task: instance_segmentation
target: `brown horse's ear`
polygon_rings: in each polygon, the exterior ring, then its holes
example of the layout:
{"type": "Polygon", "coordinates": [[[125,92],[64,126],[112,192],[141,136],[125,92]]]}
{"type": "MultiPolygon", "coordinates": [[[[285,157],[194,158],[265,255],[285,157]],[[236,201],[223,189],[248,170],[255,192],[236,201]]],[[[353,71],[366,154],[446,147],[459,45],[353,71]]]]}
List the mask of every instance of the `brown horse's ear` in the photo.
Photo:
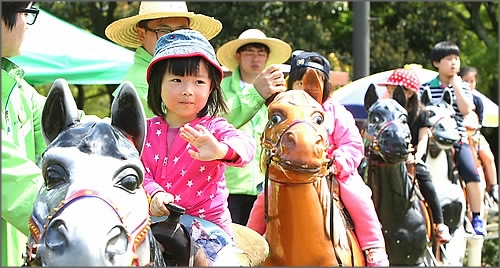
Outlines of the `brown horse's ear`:
{"type": "Polygon", "coordinates": [[[305,91],[319,103],[322,104],[323,94],[323,90],[320,83],[320,78],[317,73],[313,69],[309,69],[305,74],[302,80],[303,82],[303,90],[305,91]]]}

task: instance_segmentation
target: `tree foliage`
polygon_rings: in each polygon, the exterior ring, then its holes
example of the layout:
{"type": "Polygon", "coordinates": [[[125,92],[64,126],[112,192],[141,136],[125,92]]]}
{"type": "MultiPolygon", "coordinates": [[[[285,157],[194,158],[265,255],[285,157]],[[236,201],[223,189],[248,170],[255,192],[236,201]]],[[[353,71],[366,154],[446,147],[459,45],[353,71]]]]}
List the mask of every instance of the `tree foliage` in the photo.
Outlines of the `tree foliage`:
{"type": "MultiPolygon", "coordinates": [[[[422,64],[425,68],[433,69],[428,57],[431,48],[439,41],[449,40],[457,43],[461,49],[462,65],[475,66],[479,72],[479,89],[498,104],[498,2],[370,2],[370,74],[403,66],[408,63],[422,64]]],[[[353,32],[353,19],[352,2],[314,2],[187,2],[188,9],[193,12],[208,15],[219,19],[223,25],[223,29],[211,42],[216,49],[226,42],[238,37],[240,33],[249,28],[260,28],[267,36],[281,39],[290,44],[293,49],[314,50],[328,57],[332,64],[332,69],[346,71],[352,74],[353,32]]],[[[40,7],[65,20],[104,38],[104,31],[107,25],[118,19],[138,14],[140,2],[71,2],[57,1],[55,2],[37,2],[40,7]]],[[[91,96],[107,95],[110,101],[113,88],[109,87],[91,96]]],[[[109,106],[102,109],[109,110],[109,106]]]]}

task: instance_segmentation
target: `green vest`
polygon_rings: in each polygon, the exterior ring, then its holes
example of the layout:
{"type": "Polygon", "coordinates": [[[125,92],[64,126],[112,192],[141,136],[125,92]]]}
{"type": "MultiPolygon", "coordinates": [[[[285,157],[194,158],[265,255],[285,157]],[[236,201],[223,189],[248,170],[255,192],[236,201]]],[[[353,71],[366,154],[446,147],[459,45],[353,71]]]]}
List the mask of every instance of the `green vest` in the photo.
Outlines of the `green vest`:
{"type": "MultiPolygon", "coordinates": [[[[127,73],[124,78],[124,81],[129,81],[133,83],[144,107],[146,118],[150,118],[154,116],[153,112],[149,109],[147,102],[148,88],[148,84],[146,80],[146,76],[148,65],[152,61],[153,57],[150,53],[140,46],[136,51],[134,55],[134,63],[129,69],[127,73]]],[[[118,89],[111,94],[115,97],[118,93],[118,89]]]]}
{"type": "Polygon", "coordinates": [[[43,183],[41,170],[37,164],[46,145],[41,132],[41,118],[45,97],[41,95],[23,79],[24,75],[23,70],[6,58],[2,58],[2,115],[1,119],[2,133],[2,235],[2,266],[21,266],[23,261],[20,255],[26,251],[27,236],[29,232],[28,219],[33,210],[33,203],[38,192],[43,183]]]}
{"type": "Polygon", "coordinates": [[[226,166],[225,178],[230,194],[236,194],[257,195],[259,192],[257,185],[264,181],[264,174],[260,169],[260,156],[261,150],[260,139],[267,123],[267,108],[265,105],[265,101],[253,86],[242,90],[240,84],[240,79],[239,66],[232,73],[232,75],[223,79],[221,86],[224,92],[225,97],[229,110],[228,114],[223,115],[232,125],[254,137],[256,142],[256,152],[254,160],[243,168],[226,166]]]}

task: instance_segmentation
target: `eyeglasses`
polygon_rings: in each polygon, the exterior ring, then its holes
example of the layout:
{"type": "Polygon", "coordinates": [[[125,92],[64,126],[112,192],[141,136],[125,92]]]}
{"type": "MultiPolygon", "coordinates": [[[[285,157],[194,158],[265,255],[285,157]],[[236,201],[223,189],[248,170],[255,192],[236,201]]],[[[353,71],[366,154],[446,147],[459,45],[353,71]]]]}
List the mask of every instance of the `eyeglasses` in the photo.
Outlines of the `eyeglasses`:
{"type": "Polygon", "coordinates": [[[155,33],[157,40],[161,37],[174,31],[183,29],[186,30],[192,30],[188,27],[183,27],[175,29],[164,28],[160,29],[153,29],[146,27],[143,28],[148,31],[155,32],[155,33]]]}
{"type": "Polygon", "coordinates": [[[26,8],[17,10],[18,13],[25,13],[26,18],[26,22],[28,25],[32,25],[34,24],[39,13],[39,9],[33,7],[31,8],[26,8]]]}

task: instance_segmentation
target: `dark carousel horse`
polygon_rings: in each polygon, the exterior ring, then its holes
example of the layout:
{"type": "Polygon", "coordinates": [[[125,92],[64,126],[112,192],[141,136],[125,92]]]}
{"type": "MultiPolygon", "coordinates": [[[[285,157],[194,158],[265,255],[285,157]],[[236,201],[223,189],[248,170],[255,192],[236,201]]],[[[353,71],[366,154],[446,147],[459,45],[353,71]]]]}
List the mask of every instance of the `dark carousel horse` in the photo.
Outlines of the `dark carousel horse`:
{"type": "Polygon", "coordinates": [[[148,198],[142,186],[144,170],[140,158],[145,136],[145,118],[142,105],[132,84],[128,82],[122,84],[118,95],[113,102],[111,110],[111,123],[100,120],[91,120],[85,116],[81,117],[66,80],[58,79],[53,84],[48,95],[42,116],[42,131],[48,146],[42,157],[42,171],[45,182],[39,191],[29,223],[31,232],[24,257],[26,266],[166,266],[163,256],[167,253],[171,254],[170,259],[176,259],[178,265],[190,263],[180,254],[189,249],[191,241],[181,233],[177,233],[177,246],[170,244],[164,244],[160,247],[151,230],[148,198]]]}
{"type": "MultiPolygon", "coordinates": [[[[364,258],[353,232],[349,230],[341,208],[338,192],[338,185],[331,172],[327,149],[329,145],[325,125],[325,117],[322,106],[304,90],[290,90],[277,95],[269,105],[268,122],[261,139],[263,147],[261,165],[266,174],[265,187],[265,211],[267,223],[266,238],[269,244],[270,253],[263,265],[269,266],[364,266],[364,258]]],[[[310,92],[319,92],[318,76],[311,70],[304,76],[304,88],[310,92]]]]}
{"type": "Polygon", "coordinates": [[[403,89],[399,86],[394,90],[393,99],[379,99],[372,83],[367,91],[364,101],[368,114],[368,120],[363,132],[365,148],[365,156],[367,164],[365,172],[365,180],[373,192],[372,197],[378,215],[381,222],[390,264],[398,266],[417,265],[424,264],[424,256],[428,247],[430,223],[428,213],[416,193],[416,185],[410,176],[405,162],[407,159],[411,149],[410,129],[407,123],[407,112],[404,107],[406,100],[403,89]]]}

